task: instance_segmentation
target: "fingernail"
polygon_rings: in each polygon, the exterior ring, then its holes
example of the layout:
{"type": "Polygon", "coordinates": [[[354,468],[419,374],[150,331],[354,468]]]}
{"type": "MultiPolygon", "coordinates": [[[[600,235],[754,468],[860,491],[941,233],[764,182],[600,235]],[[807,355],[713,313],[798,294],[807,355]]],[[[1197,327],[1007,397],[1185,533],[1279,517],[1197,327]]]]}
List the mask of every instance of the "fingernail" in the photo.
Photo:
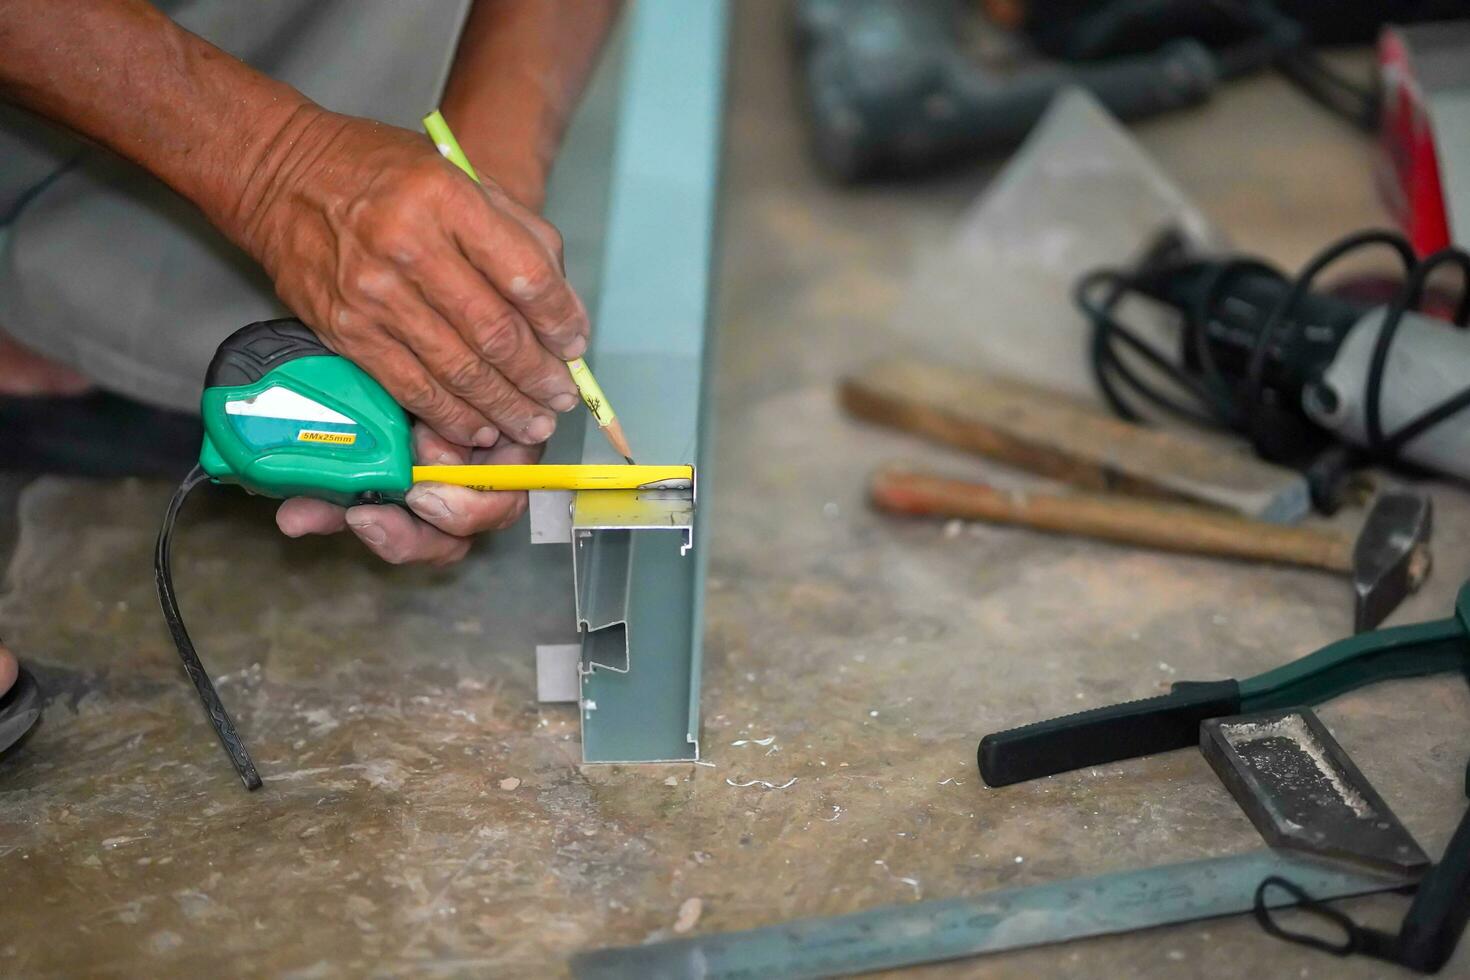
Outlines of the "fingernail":
{"type": "Polygon", "coordinates": [[[539,416],[532,419],[525,427],[524,434],[527,440],[533,443],[543,442],[549,438],[555,430],[556,424],[554,418],[543,416],[539,416]]]}
{"type": "Polygon", "coordinates": [[[387,540],[387,534],[385,530],[379,523],[371,521],[354,523],[350,525],[359,538],[372,545],[384,545],[387,540]]]}
{"type": "Polygon", "coordinates": [[[405,501],[412,510],[420,516],[429,519],[442,519],[450,516],[450,511],[446,503],[437,493],[415,485],[405,496],[405,501]]]}
{"type": "Polygon", "coordinates": [[[565,413],[572,410],[578,404],[579,399],[576,395],[567,393],[555,395],[550,401],[551,407],[557,411],[565,413]]]}
{"type": "Polygon", "coordinates": [[[495,445],[499,438],[500,433],[495,428],[488,426],[484,426],[477,430],[472,437],[472,442],[476,447],[483,448],[489,448],[495,445]]]}
{"type": "Polygon", "coordinates": [[[588,345],[587,337],[582,336],[578,336],[568,343],[564,349],[563,355],[565,359],[572,360],[582,356],[587,349],[588,345]]]}
{"type": "Polygon", "coordinates": [[[441,452],[436,456],[435,461],[441,465],[460,465],[460,459],[451,452],[446,450],[441,452]]]}

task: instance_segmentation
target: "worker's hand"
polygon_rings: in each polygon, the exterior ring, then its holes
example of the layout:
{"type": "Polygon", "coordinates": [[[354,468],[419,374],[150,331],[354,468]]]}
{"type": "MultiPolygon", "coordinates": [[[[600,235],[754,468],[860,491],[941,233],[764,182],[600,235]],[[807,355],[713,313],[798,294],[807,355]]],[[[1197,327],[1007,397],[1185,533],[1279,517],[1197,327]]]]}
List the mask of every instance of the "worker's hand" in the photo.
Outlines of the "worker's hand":
{"type": "MultiPolygon", "coordinates": [[[[439,155],[427,137],[402,129],[311,107],[280,136],[242,196],[236,236],[273,277],[279,295],[329,347],[365,368],[410,412],[457,445],[484,448],[496,445],[502,434],[522,446],[542,443],[554,432],[555,412],[572,410],[580,399],[564,361],[584,353],[590,324],[585,309],[563,275],[560,237],[553,227],[512,200],[492,180],[480,187],[439,155]]],[[[407,531],[401,526],[374,549],[402,555],[407,531]]],[[[429,531],[417,530],[421,545],[429,531]]]]}
{"type": "MultiPolygon", "coordinates": [[[[277,511],[277,527],[290,537],[351,531],[375,554],[393,564],[421,562],[444,566],[461,560],[468,552],[474,534],[506,528],[517,521],[527,509],[526,492],[485,492],[439,483],[418,483],[407,493],[406,502],[410,511],[395,505],[363,505],[345,508],[311,498],[295,498],[285,501],[277,511]]],[[[501,464],[530,464],[538,461],[542,446],[528,447],[508,442],[490,449],[472,449],[449,442],[421,423],[414,425],[415,461],[422,465],[501,464]]]]}

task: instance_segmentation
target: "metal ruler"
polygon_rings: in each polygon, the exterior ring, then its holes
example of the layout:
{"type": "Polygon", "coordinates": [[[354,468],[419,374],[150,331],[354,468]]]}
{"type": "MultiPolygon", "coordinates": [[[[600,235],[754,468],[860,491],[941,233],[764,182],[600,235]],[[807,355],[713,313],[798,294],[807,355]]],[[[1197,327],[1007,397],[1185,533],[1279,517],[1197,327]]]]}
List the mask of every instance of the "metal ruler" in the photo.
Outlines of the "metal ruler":
{"type": "MultiPolygon", "coordinates": [[[[1409,879],[1360,870],[1280,850],[1266,849],[1236,855],[994,891],[977,896],[884,907],[833,918],[803,920],[749,930],[580,954],[571,961],[575,976],[589,980],[608,978],[741,980],[829,977],[927,963],[1248,912],[1259,884],[1271,874],[1287,877],[1321,900],[1404,888],[1409,879]]],[[[1293,899],[1279,888],[1266,895],[1270,906],[1295,904],[1293,899]]]]}

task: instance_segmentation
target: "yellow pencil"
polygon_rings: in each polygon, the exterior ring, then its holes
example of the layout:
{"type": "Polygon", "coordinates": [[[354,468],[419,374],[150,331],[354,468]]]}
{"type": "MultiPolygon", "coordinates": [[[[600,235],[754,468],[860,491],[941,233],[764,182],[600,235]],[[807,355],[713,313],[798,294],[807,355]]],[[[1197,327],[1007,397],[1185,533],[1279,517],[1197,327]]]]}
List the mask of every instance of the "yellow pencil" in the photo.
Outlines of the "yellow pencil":
{"type": "MultiPolygon", "coordinates": [[[[579,357],[566,363],[585,404],[610,444],[631,466],[634,462],[629,444],[622,427],[605,395],[583,359],[579,357]]],[[[478,175],[457,141],[440,111],[436,109],[423,119],[425,130],[441,154],[453,163],[472,179],[479,183],[478,175]]]]}

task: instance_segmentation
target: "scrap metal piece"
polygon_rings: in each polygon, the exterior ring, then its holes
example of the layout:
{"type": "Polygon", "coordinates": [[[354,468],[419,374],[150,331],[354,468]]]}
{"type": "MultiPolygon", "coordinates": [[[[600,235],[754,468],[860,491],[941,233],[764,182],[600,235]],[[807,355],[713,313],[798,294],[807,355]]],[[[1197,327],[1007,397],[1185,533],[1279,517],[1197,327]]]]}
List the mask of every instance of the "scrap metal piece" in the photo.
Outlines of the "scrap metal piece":
{"type": "MultiPolygon", "coordinates": [[[[819,978],[915,965],[1249,912],[1260,882],[1270,876],[1289,876],[1317,899],[1330,899],[1397,889],[1407,883],[1405,878],[1341,866],[1284,850],[1265,849],[1222,857],[1002,889],[979,895],[882,907],[837,917],[807,919],[736,932],[710,934],[636,946],[595,950],[573,957],[572,974],[583,980],[674,980],[678,978],[819,978]]],[[[1295,904],[1295,898],[1277,888],[1265,900],[1272,907],[1295,904]]]]}
{"type": "Polygon", "coordinates": [[[1297,708],[1206,720],[1200,726],[1200,750],[1268,844],[1355,862],[1409,877],[1423,872],[1431,861],[1311,709],[1297,708]]]}
{"type": "Polygon", "coordinates": [[[1303,894],[1318,901],[1399,889],[1416,881],[1429,862],[1360,773],[1310,712],[1300,709],[1209,721],[1202,726],[1201,748],[1272,847],[1233,855],[997,890],[985,894],[877,908],[838,917],[808,919],[734,932],[586,952],[572,958],[572,974],[584,980],[747,977],[818,978],[896,968],[1205,919],[1297,904],[1303,894]],[[1260,889],[1263,880],[1290,879],[1300,890],[1260,889]]]}

